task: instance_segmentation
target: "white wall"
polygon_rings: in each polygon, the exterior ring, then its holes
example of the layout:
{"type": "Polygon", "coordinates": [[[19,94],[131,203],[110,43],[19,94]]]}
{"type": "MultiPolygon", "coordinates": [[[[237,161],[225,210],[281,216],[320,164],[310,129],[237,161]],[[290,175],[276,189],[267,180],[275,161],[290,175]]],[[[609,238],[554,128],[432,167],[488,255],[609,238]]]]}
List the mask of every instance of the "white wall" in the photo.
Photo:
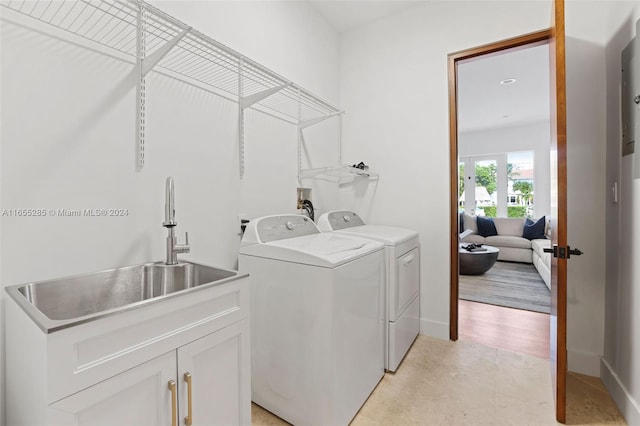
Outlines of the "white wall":
{"type": "Polygon", "coordinates": [[[640,229],[637,225],[638,211],[640,207],[639,181],[633,179],[633,159],[637,154],[621,157],[621,147],[620,86],[621,52],[633,37],[637,38],[636,23],[640,17],[640,3],[636,1],[609,2],[605,16],[606,32],[606,89],[607,93],[606,138],[607,160],[606,181],[608,189],[618,181],[619,193],[619,203],[614,205],[612,195],[607,196],[606,213],[606,247],[607,257],[606,272],[604,357],[602,364],[602,378],[629,424],[640,424],[640,340],[637,326],[640,322],[640,295],[638,291],[640,272],[640,229]]]}
{"type": "Polygon", "coordinates": [[[423,4],[343,34],[341,52],[341,104],[346,111],[343,128],[344,157],[354,161],[362,159],[380,174],[380,180],[364,188],[342,193],[341,202],[346,206],[357,208],[370,221],[414,228],[419,231],[422,245],[421,333],[448,339],[449,328],[449,210],[449,153],[447,67],[447,54],[464,49],[542,29],[548,26],[550,7],[548,2],[448,2],[442,1],[423,4]]]}
{"type": "MultiPolygon", "coordinates": [[[[343,134],[345,156],[367,155],[371,164],[381,175],[374,200],[369,202],[371,220],[417,228],[427,249],[423,250],[421,300],[422,333],[448,338],[449,259],[448,248],[448,195],[448,143],[447,54],[549,27],[551,2],[479,2],[430,2],[343,35],[341,58],[341,103],[347,111],[343,134]]],[[[569,1],[567,7],[567,44],[569,187],[569,242],[585,251],[585,255],[570,262],[568,335],[569,369],[598,376],[598,359],[603,353],[604,329],[604,245],[596,243],[604,241],[604,71],[602,2],[569,1]]]]}
{"type": "Polygon", "coordinates": [[[535,194],[534,217],[538,218],[550,214],[550,184],[549,180],[550,174],[549,150],[550,146],[550,125],[548,121],[515,126],[465,132],[459,132],[458,137],[458,149],[459,157],[474,156],[521,151],[534,151],[534,190],[535,194]]]}
{"type": "MultiPolygon", "coordinates": [[[[135,92],[132,62],[64,42],[68,35],[56,32],[61,39],[49,37],[50,29],[36,25],[2,8],[1,131],[1,209],[34,208],[54,209],[115,208],[129,209],[126,218],[52,217],[38,218],[2,217],[1,259],[2,265],[0,280],[3,286],[163,259],[166,232],[163,227],[164,179],[171,174],[175,179],[178,233],[182,242],[184,230],[190,233],[191,253],[182,257],[230,268],[236,267],[239,240],[236,215],[241,212],[254,216],[295,211],[297,162],[295,126],[254,111],[246,113],[246,176],[242,182],[238,176],[237,131],[237,104],[154,72],[147,77],[147,129],[146,166],[139,174],[134,168],[135,92]]],[[[203,32],[267,66],[331,102],[338,103],[338,34],[304,2],[188,2],[154,3],[203,32]]],[[[338,156],[339,122],[335,120],[312,130],[308,150],[312,166],[336,163],[338,156]]],[[[4,370],[4,345],[0,342],[0,373],[4,370]]]]}
{"type": "Polygon", "coordinates": [[[605,210],[606,196],[605,173],[605,124],[606,106],[605,102],[604,31],[603,17],[605,2],[568,1],[566,7],[567,141],[568,231],[569,244],[585,251],[581,257],[572,257],[568,264],[567,311],[568,319],[567,338],[569,369],[599,377],[599,360],[604,351],[604,331],[605,245],[605,210]]]}

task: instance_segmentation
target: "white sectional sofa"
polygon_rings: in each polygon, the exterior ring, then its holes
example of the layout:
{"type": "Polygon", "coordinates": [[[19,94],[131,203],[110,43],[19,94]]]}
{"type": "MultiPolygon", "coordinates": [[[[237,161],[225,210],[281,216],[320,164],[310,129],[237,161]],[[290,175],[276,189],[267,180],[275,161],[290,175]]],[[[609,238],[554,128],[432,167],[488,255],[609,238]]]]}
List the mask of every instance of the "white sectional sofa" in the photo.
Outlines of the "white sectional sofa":
{"type": "MultiPolygon", "coordinates": [[[[460,216],[463,227],[460,229],[469,229],[472,233],[463,238],[461,242],[485,244],[496,247],[500,249],[498,260],[531,263],[534,265],[547,286],[550,287],[550,253],[544,253],[543,249],[551,246],[549,238],[535,238],[530,240],[523,237],[526,218],[493,218],[493,222],[498,235],[482,236],[478,230],[477,217],[466,214],[460,216]]],[[[546,226],[544,231],[546,234],[546,226]]]]}
{"type": "Polygon", "coordinates": [[[549,289],[551,285],[550,281],[551,279],[551,253],[543,253],[543,248],[551,248],[551,240],[547,239],[535,239],[531,240],[532,246],[532,258],[533,264],[549,289]]]}

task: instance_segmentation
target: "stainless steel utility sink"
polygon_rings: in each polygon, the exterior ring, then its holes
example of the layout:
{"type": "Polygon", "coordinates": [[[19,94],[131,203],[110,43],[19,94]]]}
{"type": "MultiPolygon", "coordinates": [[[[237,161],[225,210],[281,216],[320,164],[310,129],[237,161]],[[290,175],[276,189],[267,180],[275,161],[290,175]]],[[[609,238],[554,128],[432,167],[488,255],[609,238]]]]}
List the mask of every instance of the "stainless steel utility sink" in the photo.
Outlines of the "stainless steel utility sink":
{"type": "Polygon", "coordinates": [[[162,263],[151,263],[108,270],[99,272],[9,287],[5,288],[11,296],[46,333],[92,320],[105,315],[131,309],[149,302],[184,293],[202,286],[216,285],[239,277],[238,272],[190,262],[181,262],[176,265],[166,265],[162,263]]]}

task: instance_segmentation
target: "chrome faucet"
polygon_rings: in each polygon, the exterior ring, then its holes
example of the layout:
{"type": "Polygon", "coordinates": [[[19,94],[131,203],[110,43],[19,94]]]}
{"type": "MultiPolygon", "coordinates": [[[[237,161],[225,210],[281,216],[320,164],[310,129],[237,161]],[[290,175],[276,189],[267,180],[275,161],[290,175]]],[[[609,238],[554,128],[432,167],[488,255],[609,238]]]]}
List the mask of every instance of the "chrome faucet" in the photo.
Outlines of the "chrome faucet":
{"type": "Polygon", "coordinates": [[[165,191],[165,220],[162,225],[168,229],[168,235],[166,241],[166,265],[174,265],[178,263],[177,256],[178,253],[190,253],[190,248],[188,240],[188,233],[185,233],[185,237],[186,241],[184,245],[178,244],[174,229],[177,224],[175,217],[174,192],[174,183],[172,177],[167,177],[165,191]]]}

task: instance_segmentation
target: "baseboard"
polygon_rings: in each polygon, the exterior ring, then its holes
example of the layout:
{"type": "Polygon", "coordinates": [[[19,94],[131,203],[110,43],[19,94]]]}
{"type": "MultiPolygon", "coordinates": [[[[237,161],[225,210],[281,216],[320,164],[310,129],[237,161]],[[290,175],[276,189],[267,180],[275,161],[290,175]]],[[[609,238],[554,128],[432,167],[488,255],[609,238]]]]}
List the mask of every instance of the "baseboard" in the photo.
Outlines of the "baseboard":
{"type": "Polygon", "coordinates": [[[450,340],[450,333],[449,324],[445,323],[437,322],[432,320],[421,318],[420,323],[420,334],[428,336],[445,340],[450,340]]]}
{"type": "Polygon", "coordinates": [[[568,370],[570,371],[595,377],[600,377],[601,368],[600,367],[600,356],[596,354],[569,350],[567,351],[568,359],[568,370]]]}
{"type": "Polygon", "coordinates": [[[624,417],[628,425],[640,425],[640,403],[634,399],[625,386],[620,380],[618,376],[605,359],[601,359],[601,379],[624,417]]]}

